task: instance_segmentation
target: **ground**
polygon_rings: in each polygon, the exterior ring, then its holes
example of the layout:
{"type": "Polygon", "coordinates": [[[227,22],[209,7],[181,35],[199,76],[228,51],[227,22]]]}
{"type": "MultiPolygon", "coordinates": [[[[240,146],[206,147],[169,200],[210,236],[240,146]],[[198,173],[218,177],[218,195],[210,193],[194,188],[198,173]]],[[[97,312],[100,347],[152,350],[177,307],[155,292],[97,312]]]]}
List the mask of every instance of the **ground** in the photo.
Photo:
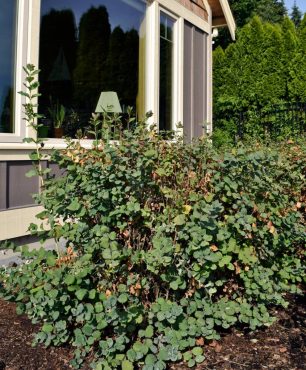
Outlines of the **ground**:
{"type": "MultiPolygon", "coordinates": [[[[223,333],[221,342],[204,343],[204,349],[207,360],[196,370],[261,370],[265,369],[284,370],[306,370],[306,310],[305,301],[301,298],[291,297],[291,306],[286,310],[282,309],[274,310],[278,320],[271,327],[257,331],[253,333],[235,329],[227,333],[223,333]]],[[[25,316],[17,316],[15,312],[15,304],[0,300],[0,370],[63,370],[70,369],[69,362],[72,356],[72,350],[68,348],[56,348],[52,347],[47,349],[42,346],[35,347],[31,346],[33,334],[38,330],[38,326],[34,326],[25,316]]],[[[175,365],[170,368],[174,370],[185,369],[184,365],[175,365]]],[[[82,369],[87,370],[87,365],[82,369]]]]}

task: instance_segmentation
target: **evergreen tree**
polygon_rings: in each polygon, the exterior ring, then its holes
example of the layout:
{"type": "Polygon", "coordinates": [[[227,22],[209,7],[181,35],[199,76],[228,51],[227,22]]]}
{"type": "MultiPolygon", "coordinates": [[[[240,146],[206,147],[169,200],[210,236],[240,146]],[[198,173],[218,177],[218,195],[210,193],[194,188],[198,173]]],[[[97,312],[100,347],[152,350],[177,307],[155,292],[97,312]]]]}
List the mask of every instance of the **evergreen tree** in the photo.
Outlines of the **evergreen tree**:
{"type": "Polygon", "coordinates": [[[287,12],[285,7],[284,0],[260,0],[255,8],[254,13],[255,14],[262,18],[262,20],[274,23],[278,23],[282,22],[283,19],[287,12]]]}
{"type": "Polygon", "coordinates": [[[292,8],[291,15],[291,19],[294,23],[296,27],[299,27],[300,24],[302,19],[302,13],[296,3],[296,0],[292,8]]]}
{"type": "Polygon", "coordinates": [[[290,73],[289,94],[291,99],[297,101],[301,101],[306,102],[306,56],[305,58],[306,52],[306,13],[298,29],[298,37],[299,37],[297,50],[296,55],[292,62],[291,68],[289,72],[290,73]]]}
{"type": "Polygon", "coordinates": [[[292,80],[290,72],[294,65],[294,61],[298,51],[298,44],[299,42],[297,33],[295,27],[294,23],[288,18],[290,17],[285,17],[281,24],[282,36],[282,51],[281,55],[282,63],[281,65],[282,69],[282,79],[285,84],[285,91],[284,100],[287,101],[291,100],[291,97],[289,93],[289,86],[292,82],[290,81],[292,80]]]}
{"type": "MultiPolygon", "coordinates": [[[[239,34],[240,29],[251,20],[254,15],[258,15],[262,20],[270,22],[277,23],[281,22],[286,14],[286,9],[284,4],[284,0],[229,0],[230,5],[237,27],[237,34],[239,34]]],[[[219,30],[219,36],[216,40],[215,45],[225,48],[232,42],[230,34],[227,28],[219,30]]]]}

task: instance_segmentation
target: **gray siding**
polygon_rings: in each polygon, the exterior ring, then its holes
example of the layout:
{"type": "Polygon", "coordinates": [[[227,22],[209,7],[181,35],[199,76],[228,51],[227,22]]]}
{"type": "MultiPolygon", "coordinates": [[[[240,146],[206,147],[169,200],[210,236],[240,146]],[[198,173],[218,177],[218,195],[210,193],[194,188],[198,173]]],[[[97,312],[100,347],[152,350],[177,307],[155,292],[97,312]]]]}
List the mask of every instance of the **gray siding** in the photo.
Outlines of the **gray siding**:
{"type": "Polygon", "coordinates": [[[7,167],[7,163],[5,162],[0,162],[0,211],[6,209],[7,207],[7,197],[6,193],[7,189],[6,185],[7,175],[6,177],[7,167]]]}
{"type": "Polygon", "coordinates": [[[184,31],[184,134],[187,141],[189,141],[194,137],[200,137],[203,133],[203,125],[207,119],[207,71],[208,73],[207,64],[207,34],[188,22],[185,22],[184,31]]]}

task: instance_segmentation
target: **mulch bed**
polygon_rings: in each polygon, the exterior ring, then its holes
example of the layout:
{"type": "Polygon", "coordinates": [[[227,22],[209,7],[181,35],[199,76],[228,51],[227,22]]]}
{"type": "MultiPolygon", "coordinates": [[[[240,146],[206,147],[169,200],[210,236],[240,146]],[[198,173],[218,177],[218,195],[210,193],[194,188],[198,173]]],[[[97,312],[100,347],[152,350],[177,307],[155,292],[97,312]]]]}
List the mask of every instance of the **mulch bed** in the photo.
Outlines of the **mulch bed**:
{"type": "MultiPolygon", "coordinates": [[[[265,369],[290,370],[306,370],[306,308],[305,301],[300,298],[291,297],[291,304],[289,309],[275,311],[278,321],[270,327],[252,333],[236,329],[222,335],[221,341],[203,345],[206,358],[205,363],[198,367],[198,370],[261,370],[265,369]]],[[[42,346],[32,347],[33,334],[38,330],[38,326],[33,325],[25,316],[17,316],[15,312],[15,304],[0,300],[0,370],[63,370],[70,369],[69,362],[72,357],[72,348],[46,348],[42,346]]],[[[182,365],[175,365],[170,369],[187,369],[182,365]]]]}

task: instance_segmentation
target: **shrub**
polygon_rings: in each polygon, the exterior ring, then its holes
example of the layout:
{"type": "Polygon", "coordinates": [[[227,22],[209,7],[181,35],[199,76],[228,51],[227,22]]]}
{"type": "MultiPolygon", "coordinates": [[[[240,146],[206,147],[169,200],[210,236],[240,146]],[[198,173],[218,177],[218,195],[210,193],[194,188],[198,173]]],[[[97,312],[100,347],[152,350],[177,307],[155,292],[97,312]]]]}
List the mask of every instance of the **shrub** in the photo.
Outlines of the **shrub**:
{"type": "MultiPolygon", "coordinates": [[[[146,370],[166,368],[168,362],[184,361],[191,367],[205,359],[202,346],[205,340],[218,339],[220,330],[239,324],[254,329],[262,325],[269,325],[273,320],[268,311],[269,304],[287,305],[284,295],[286,291],[298,292],[298,285],[304,277],[302,263],[305,234],[305,220],[301,211],[305,208],[305,147],[288,142],[288,147],[269,149],[258,145],[251,148],[241,147],[222,154],[215,152],[205,137],[189,146],[172,133],[159,135],[144,122],[135,123],[135,119],[129,116],[124,123],[130,130],[121,130],[119,116],[109,117],[103,113],[103,119],[93,114],[92,122],[96,138],[92,149],[86,150],[76,141],[68,141],[66,150],[53,152],[50,159],[64,171],[60,177],[52,178],[41,162],[47,158],[41,153],[42,139],[26,139],[38,148],[30,157],[36,165],[30,174],[40,176],[42,191],[37,200],[45,209],[38,217],[43,221],[40,227],[32,224],[31,231],[43,240],[52,236],[57,246],[61,238],[65,241],[66,249],[29,251],[26,247],[22,248],[22,257],[27,261],[22,266],[1,271],[1,295],[17,302],[17,311],[27,313],[34,322],[42,322],[41,330],[36,337],[37,342],[58,345],[68,343],[75,347],[74,367],[80,367],[86,356],[95,369],[121,368],[128,370],[141,367],[146,370]],[[118,141],[110,142],[109,137],[115,137],[118,141]]],[[[37,86],[34,66],[28,65],[25,69],[28,104],[24,106],[28,123],[36,132],[39,127],[33,103],[37,86]]]]}
{"type": "Polygon", "coordinates": [[[306,224],[301,210],[305,210],[305,146],[290,143],[276,149],[258,146],[237,148],[223,154],[216,153],[204,138],[188,146],[181,141],[166,141],[140,122],[133,129],[122,132],[121,139],[114,143],[101,138],[91,150],[83,149],[78,141],[70,141],[66,150],[53,152],[51,160],[64,170],[62,177],[45,179],[43,191],[37,198],[46,210],[38,216],[43,221],[41,227],[31,226],[32,232],[43,238],[65,239],[65,251],[30,251],[24,246],[22,254],[27,263],[4,271],[2,277],[2,296],[18,302],[18,311],[27,313],[32,320],[43,324],[35,342],[58,345],[69,343],[75,348],[74,366],[79,366],[87,355],[96,369],[122,368],[165,369],[167,363],[184,360],[190,368],[205,359],[202,347],[205,340],[219,339],[220,331],[237,324],[253,329],[274,322],[267,308],[272,304],[287,306],[284,292],[296,292],[305,275],[302,263],[306,224]],[[47,219],[51,230],[43,230],[47,219]]]}

